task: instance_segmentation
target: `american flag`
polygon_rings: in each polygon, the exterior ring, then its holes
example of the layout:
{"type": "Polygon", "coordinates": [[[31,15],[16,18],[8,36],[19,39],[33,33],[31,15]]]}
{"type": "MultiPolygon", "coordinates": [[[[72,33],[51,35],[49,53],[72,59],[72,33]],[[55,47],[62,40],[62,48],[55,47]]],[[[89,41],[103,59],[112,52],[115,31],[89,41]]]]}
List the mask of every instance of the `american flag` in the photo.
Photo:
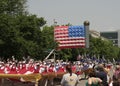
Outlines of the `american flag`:
{"type": "Polygon", "coordinates": [[[56,26],[54,29],[54,38],[57,43],[58,41],[58,49],[71,48],[78,48],[85,47],[85,30],[84,26],[80,25],[82,26],[56,26]]]}

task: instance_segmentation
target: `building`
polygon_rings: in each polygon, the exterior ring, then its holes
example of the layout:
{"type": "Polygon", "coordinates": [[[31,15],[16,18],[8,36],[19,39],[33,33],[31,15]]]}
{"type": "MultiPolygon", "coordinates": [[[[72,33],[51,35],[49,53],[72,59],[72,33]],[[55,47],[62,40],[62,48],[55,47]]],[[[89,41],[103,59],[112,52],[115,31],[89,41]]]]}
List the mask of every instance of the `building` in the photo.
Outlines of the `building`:
{"type": "Polygon", "coordinates": [[[104,37],[112,41],[114,45],[120,47],[120,30],[116,31],[112,31],[100,32],[100,36],[104,37]]]}
{"type": "Polygon", "coordinates": [[[100,35],[100,32],[94,30],[90,30],[89,32],[92,37],[97,38],[101,38],[103,40],[109,40],[105,38],[100,35]]]}
{"type": "Polygon", "coordinates": [[[95,38],[99,38],[100,36],[100,32],[98,32],[94,30],[90,30],[89,32],[91,36],[95,38]]]}

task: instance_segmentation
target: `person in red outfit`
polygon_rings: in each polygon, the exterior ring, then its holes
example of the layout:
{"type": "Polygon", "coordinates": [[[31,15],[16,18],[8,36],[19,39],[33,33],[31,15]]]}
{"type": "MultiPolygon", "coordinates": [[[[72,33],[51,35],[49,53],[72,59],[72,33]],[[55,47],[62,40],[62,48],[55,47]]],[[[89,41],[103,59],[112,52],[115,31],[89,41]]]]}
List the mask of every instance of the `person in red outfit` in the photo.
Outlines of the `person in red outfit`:
{"type": "Polygon", "coordinates": [[[17,68],[15,63],[14,62],[11,66],[10,70],[8,74],[17,74],[17,68]]]}
{"type": "Polygon", "coordinates": [[[1,62],[0,65],[0,74],[4,74],[5,66],[3,62],[1,62]]]}

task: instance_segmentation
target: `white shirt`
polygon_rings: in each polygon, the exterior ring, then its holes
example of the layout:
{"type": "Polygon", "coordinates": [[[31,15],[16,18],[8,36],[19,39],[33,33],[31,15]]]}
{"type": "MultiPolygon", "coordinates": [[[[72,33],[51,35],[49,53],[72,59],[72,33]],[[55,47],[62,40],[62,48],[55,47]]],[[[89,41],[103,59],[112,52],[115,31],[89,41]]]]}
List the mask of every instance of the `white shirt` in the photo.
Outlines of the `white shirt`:
{"type": "Polygon", "coordinates": [[[78,84],[79,80],[76,74],[72,73],[72,75],[71,77],[69,73],[65,73],[67,74],[64,74],[62,80],[61,81],[61,85],[64,86],[75,86],[77,82],[78,84]]]}

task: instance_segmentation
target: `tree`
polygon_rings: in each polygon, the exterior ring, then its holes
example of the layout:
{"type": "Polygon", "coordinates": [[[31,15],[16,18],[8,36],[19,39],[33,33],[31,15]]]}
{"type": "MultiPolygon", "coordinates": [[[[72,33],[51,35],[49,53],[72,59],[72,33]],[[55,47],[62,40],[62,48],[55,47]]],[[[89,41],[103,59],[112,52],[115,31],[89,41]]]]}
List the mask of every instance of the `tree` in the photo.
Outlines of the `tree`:
{"type": "Polygon", "coordinates": [[[46,22],[43,17],[39,18],[35,15],[29,15],[24,13],[26,13],[25,8],[25,4],[26,0],[2,0],[0,3],[0,20],[0,53],[1,51],[0,56],[7,58],[12,57],[10,56],[15,55],[17,57],[21,57],[25,55],[29,55],[33,57],[38,57],[41,52],[42,48],[41,47],[41,32],[40,27],[42,27],[46,22]]]}
{"type": "Polygon", "coordinates": [[[7,14],[15,16],[16,15],[26,14],[28,12],[24,9],[28,6],[25,6],[27,1],[28,0],[1,0],[0,3],[0,14],[7,14]]]}
{"type": "Polygon", "coordinates": [[[111,41],[107,40],[103,40],[100,38],[95,38],[91,37],[90,40],[90,46],[89,53],[93,55],[96,55],[94,54],[98,55],[102,56],[100,57],[105,56],[106,59],[112,59],[114,56],[114,58],[118,58],[119,52],[120,49],[118,47],[114,46],[113,45],[111,41]]]}

